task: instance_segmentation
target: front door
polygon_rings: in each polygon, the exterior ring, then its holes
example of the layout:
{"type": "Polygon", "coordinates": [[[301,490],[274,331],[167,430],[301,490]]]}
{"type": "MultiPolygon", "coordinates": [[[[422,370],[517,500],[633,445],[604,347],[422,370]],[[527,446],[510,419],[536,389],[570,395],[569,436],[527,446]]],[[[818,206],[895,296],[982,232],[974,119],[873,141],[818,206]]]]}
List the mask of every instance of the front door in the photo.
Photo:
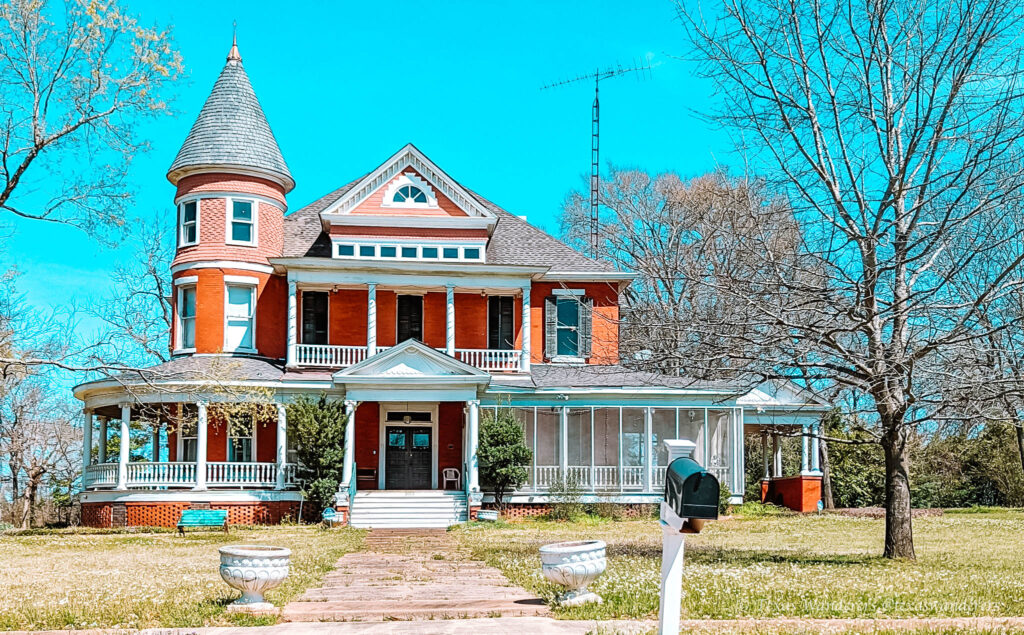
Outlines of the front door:
{"type": "Polygon", "coordinates": [[[389,426],[386,429],[385,489],[431,489],[432,485],[431,473],[432,461],[432,431],[431,427],[389,426]]]}

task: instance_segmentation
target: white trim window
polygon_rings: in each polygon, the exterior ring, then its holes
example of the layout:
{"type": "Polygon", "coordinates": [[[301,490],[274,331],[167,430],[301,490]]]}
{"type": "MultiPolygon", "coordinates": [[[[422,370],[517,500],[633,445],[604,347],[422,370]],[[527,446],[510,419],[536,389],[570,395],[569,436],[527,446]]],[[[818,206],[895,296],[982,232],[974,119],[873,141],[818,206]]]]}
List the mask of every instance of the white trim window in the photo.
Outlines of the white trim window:
{"type": "Polygon", "coordinates": [[[225,200],[228,212],[227,217],[227,244],[257,246],[257,225],[259,202],[253,199],[240,199],[230,198],[225,200]]]}
{"type": "Polygon", "coordinates": [[[406,172],[394,179],[385,189],[382,201],[382,207],[416,208],[438,208],[438,202],[432,186],[413,172],[406,172]]]}
{"type": "Polygon", "coordinates": [[[197,422],[194,420],[183,421],[178,431],[178,445],[177,462],[195,462],[197,459],[198,440],[197,435],[197,422]]]}
{"type": "Polygon", "coordinates": [[[254,450],[255,428],[253,417],[248,413],[238,413],[232,417],[228,424],[227,457],[228,462],[254,462],[253,454],[254,450]]]}
{"type": "Polygon", "coordinates": [[[255,322],[256,286],[251,284],[227,284],[225,288],[225,336],[224,345],[225,351],[255,352],[255,322]]]}
{"type": "Polygon", "coordinates": [[[179,227],[178,238],[179,246],[190,246],[198,243],[199,233],[199,200],[183,201],[179,206],[179,227]]]}
{"type": "Polygon", "coordinates": [[[178,344],[177,349],[181,351],[195,351],[196,325],[196,285],[183,285],[178,287],[177,305],[178,323],[178,344]]]}

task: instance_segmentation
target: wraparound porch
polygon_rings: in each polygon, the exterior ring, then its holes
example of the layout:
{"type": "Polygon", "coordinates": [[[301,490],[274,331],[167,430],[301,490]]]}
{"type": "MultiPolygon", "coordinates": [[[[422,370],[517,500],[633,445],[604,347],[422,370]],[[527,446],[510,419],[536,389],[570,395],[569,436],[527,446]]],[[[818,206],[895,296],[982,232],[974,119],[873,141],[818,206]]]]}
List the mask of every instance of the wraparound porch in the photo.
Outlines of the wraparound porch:
{"type": "MultiPolygon", "coordinates": [[[[163,462],[129,462],[126,466],[126,485],[128,489],[195,489],[199,480],[197,476],[198,462],[163,462]]],[[[278,483],[279,466],[275,463],[261,462],[206,462],[205,484],[212,488],[275,488],[278,483]]],[[[116,463],[102,463],[86,466],[83,476],[83,490],[117,489],[120,466],[116,463]]],[[[294,464],[284,464],[283,488],[290,488],[297,485],[294,464]]]]}

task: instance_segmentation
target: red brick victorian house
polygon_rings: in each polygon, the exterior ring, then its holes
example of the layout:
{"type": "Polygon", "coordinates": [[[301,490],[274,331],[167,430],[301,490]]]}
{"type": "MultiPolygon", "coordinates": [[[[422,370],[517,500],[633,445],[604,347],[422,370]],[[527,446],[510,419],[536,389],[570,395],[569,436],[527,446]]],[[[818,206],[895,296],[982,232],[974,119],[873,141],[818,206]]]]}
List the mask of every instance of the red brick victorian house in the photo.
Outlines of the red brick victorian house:
{"type": "MultiPolygon", "coordinates": [[[[563,474],[573,474],[591,497],[629,504],[659,501],[667,462],[661,440],[680,438],[696,442],[696,459],[718,475],[738,500],[744,491],[744,434],[760,435],[763,442],[786,426],[815,427],[827,405],[796,387],[778,384],[750,392],[729,385],[647,374],[620,365],[618,350],[619,294],[634,276],[581,254],[462,185],[411,144],[369,171],[298,210],[290,210],[287,198],[295,183],[242,65],[235,47],[166,176],[176,188],[177,250],[171,268],[174,291],[173,359],[143,373],[93,381],[75,387],[86,414],[81,504],[85,526],[174,525],[184,508],[227,508],[230,523],[273,523],[298,514],[302,499],[287,435],[286,404],[301,394],[343,400],[349,413],[342,483],[336,505],[355,526],[444,526],[470,518],[489,498],[478,477],[477,456],[479,422],[489,408],[512,407],[534,452],[527,483],[511,497],[513,509],[526,514],[545,508],[548,486],[563,474]],[[258,393],[276,405],[258,417],[235,415],[225,404],[258,393]],[[133,418],[153,431],[145,458],[131,455],[127,432],[133,418]],[[120,451],[109,457],[106,440],[112,426],[122,431],[120,451]]],[[[764,467],[770,497],[799,508],[816,503],[819,480],[814,441],[805,436],[802,475],[782,479],[780,451],[764,467]]]]}

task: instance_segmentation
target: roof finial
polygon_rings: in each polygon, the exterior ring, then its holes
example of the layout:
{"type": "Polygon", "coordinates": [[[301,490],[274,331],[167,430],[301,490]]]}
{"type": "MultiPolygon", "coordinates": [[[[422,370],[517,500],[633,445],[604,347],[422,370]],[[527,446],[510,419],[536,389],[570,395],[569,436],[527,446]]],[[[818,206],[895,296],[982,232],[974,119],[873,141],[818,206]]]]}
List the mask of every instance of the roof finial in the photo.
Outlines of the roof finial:
{"type": "Polygon", "coordinates": [[[242,60],[237,45],[237,21],[233,21],[233,40],[231,49],[227,58],[227,61],[230,62],[236,61],[240,63],[242,60]]]}

